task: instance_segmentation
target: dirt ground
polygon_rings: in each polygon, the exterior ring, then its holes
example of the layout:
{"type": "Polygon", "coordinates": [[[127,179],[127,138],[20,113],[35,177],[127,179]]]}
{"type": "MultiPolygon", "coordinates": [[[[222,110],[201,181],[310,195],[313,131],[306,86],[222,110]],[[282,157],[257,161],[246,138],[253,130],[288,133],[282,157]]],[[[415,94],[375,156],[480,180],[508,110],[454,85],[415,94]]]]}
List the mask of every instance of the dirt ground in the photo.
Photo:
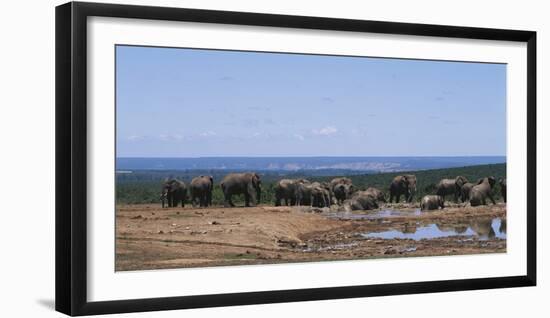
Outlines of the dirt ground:
{"type": "Polygon", "coordinates": [[[413,206],[392,204],[380,210],[346,212],[337,207],[318,209],[306,207],[273,207],[263,206],[247,208],[240,207],[230,208],[216,207],[202,208],[184,207],[162,209],[159,204],[143,205],[117,205],[116,220],[116,271],[172,268],[258,264],[394,257],[450,255],[506,252],[506,239],[494,235],[491,221],[498,218],[500,222],[500,230],[505,234],[506,222],[506,205],[499,202],[496,206],[466,207],[452,204],[443,210],[420,212],[413,206]],[[434,238],[387,238],[371,237],[365,234],[378,232],[413,234],[433,230],[455,233],[450,236],[434,238]]]}

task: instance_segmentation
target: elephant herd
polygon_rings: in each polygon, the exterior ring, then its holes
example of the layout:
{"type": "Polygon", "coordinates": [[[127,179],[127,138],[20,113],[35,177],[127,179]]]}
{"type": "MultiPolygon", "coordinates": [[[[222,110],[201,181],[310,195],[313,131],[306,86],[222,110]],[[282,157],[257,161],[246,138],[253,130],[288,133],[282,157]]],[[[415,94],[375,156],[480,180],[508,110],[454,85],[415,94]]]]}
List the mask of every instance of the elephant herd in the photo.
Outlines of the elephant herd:
{"type": "Polygon", "coordinates": [[[354,193],[354,187],[350,178],[336,178],[328,182],[311,182],[305,179],[283,179],[277,182],[274,188],[275,192],[275,205],[279,207],[283,201],[285,205],[308,205],[316,207],[328,207],[334,203],[340,204],[354,193]]]}
{"type": "Polygon", "coordinates": [[[189,194],[193,205],[199,204],[202,208],[212,204],[213,176],[200,176],[192,179],[189,188],[183,181],[173,178],[167,179],[163,182],[161,196],[161,203],[164,209],[166,202],[169,207],[177,207],[180,203],[183,208],[184,206],[189,194]]]}
{"type": "MultiPolygon", "coordinates": [[[[496,183],[495,177],[491,176],[478,179],[476,183],[470,183],[464,176],[458,176],[454,179],[442,179],[435,187],[436,195],[428,195],[423,197],[421,203],[421,210],[429,210],[443,208],[446,195],[453,195],[455,203],[460,199],[464,203],[468,203],[472,206],[487,205],[487,201],[490,200],[494,205],[496,203],[493,197],[493,189],[496,183]]],[[[500,178],[499,181],[501,195],[505,203],[506,201],[507,186],[505,178],[500,178]]]]}
{"type": "MultiPolygon", "coordinates": [[[[279,180],[274,186],[275,206],[286,205],[297,205],[317,207],[329,207],[334,204],[340,205],[345,204],[353,210],[368,210],[378,208],[380,202],[387,203],[385,194],[379,189],[371,187],[361,191],[354,186],[351,179],[346,177],[333,178],[330,182],[311,182],[303,178],[279,180]]],[[[459,176],[453,179],[442,179],[435,187],[435,195],[425,195],[420,203],[421,210],[431,210],[444,208],[445,196],[452,195],[455,201],[469,202],[471,206],[486,205],[488,200],[496,204],[492,194],[496,179],[492,176],[479,179],[476,183],[470,183],[464,176],[459,176]]],[[[174,178],[167,179],[163,182],[161,196],[162,208],[167,203],[168,207],[177,207],[180,203],[183,208],[189,194],[192,205],[204,207],[212,205],[212,194],[214,182],[212,176],[199,176],[192,179],[188,187],[184,182],[174,178]]],[[[233,207],[232,196],[237,195],[243,195],[246,207],[259,204],[261,195],[261,183],[260,176],[252,171],[243,173],[231,173],[225,176],[219,184],[224,196],[224,207],[233,207]]],[[[415,175],[409,174],[394,177],[389,186],[389,203],[400,202],[401,195],[409,203],[413,201],[416,190],[417,179],[415,175]]],[[[502,198],[506,203],[506,179],[499,179],[502,198]]]]}
{"type": "MultiPolygon", "coordinates": [[[[161,199],[162,207],[167,203],[168,207],[177,207],[180,203],[183,208],[189,194],[191,202],[194,206],[206,207],[212,205],[212,194],[214,183],[212,176],[199,176],[192,179],[188,188],[183,181],[173,178],[166,179],[162,185],[161,199]]],[[[260,176],[255,173],[232,173],[225,176],[220,183],[224,196],[224,206],[234,206],[231,200],[233,195],[243,194],[245,199],[245,206],[250,206],[251,201],[255,204],[259,203],[261,191],[261,185],[260,176]]]]}
{"type": "MultiPolygon", "coordinates": [[[[341,205],[346,204],[350,206],[352,210],[367,210],[374,209],[379,207],[379,202],[387,202],[383,192],[376,188],[370,187],[363,191],[358,191],[353,184],[351,179],[344,177],[333,178],[330,182],[311,182],[305,179],[283,179],[277,182],[275,186],[275,205],[302,205],[322,208],[323,207],[329,207],[333,204],[341,205]]],[[[407,190],[403,190],[408,194],[407,190]]]]}

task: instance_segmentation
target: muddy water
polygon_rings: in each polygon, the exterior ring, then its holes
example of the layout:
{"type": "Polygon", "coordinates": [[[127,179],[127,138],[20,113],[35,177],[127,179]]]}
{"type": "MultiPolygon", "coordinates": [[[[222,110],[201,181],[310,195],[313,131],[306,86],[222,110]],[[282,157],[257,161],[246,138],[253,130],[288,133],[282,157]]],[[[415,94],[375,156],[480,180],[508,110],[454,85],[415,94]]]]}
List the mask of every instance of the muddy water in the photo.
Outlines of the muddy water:
{"type": "Polygon", "coordinates": [[[373,219],[379,219],[396,217],[409,216],[420,216],[423,212],[418,209],[402,210],[380,209],[382,210],[368,211],[346,212],[333,212],[327,213],[327,217],[339,219],[344,220],[350,220],[373,219]]]}
{"type": "Polygon", "coordinates": [[[416,240],[440,238],[454,236],[474,236],[481,240],[492,239],[490,238],[506,239],[506,221],[499,218],[494,219],[476,220],[470,221],[468,225],[455,226],[443,225],[434,223],[426,225],[419,226],[415,228],[406,228],[395,230],[394,229],[380,232],[371,232],[360,234],[365,238],[398,239],[411,239],[416,240]]]}

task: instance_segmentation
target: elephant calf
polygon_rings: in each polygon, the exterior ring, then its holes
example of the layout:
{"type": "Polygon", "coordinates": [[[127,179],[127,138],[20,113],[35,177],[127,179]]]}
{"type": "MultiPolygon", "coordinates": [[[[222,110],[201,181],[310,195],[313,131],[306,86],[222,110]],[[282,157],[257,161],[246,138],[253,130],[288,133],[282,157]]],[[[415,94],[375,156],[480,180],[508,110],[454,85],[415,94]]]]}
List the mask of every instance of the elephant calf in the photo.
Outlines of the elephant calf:
{"type": "Polygon", "coordinates": [[[442,196],[438,195],[427,195],[422,198],[420,206],[421,210],[435,210],[440,209],[438,208],[444,209],[444,199],[442,196]]]}
{"type": "Polygon", "coordinates": [[[486,198],[489,198],[493,204],[497,204],[496,203],[492,195],[492,189],[495,183],[495,178],[491,176],[492,177],[487,177],[479,180],[477,185],[473,187],[470,193],[470,202],[471,206],[486,205],[486,198]]]}
{"type": "Polygon", "coordinates": [[[189,188],[191,197],[191,201],[194,207],[198,202],[200,207],[206,207],[213,204],[212,203],[213,180],[213,176],[200,176],[192,179],[191,183],[189,188]]]}
{"type": "Polygon", "coordinates": [[[260,177],[258,174],[251,172],[245,173],[232,173],[225,176],[220,184],[222,190],[224,194],[224,207],[235,207],[231,199],[233,195],[239,195],[243,193],[246,207],[259,204],[261,195],[261,182],[260,177]]]}

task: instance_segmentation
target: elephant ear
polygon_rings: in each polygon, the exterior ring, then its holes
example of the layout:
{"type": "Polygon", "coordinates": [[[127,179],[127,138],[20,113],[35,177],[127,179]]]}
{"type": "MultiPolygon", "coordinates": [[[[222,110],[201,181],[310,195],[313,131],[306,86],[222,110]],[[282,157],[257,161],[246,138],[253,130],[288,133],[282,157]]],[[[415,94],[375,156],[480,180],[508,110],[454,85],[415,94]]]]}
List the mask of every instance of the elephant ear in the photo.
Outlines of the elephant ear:
{"type": "Polygon", "coordinates": [[[260,176],[256,173],[254,173],[253,176],[253,180],[256,185],[260,185],[261,183],[260,176]]]}

